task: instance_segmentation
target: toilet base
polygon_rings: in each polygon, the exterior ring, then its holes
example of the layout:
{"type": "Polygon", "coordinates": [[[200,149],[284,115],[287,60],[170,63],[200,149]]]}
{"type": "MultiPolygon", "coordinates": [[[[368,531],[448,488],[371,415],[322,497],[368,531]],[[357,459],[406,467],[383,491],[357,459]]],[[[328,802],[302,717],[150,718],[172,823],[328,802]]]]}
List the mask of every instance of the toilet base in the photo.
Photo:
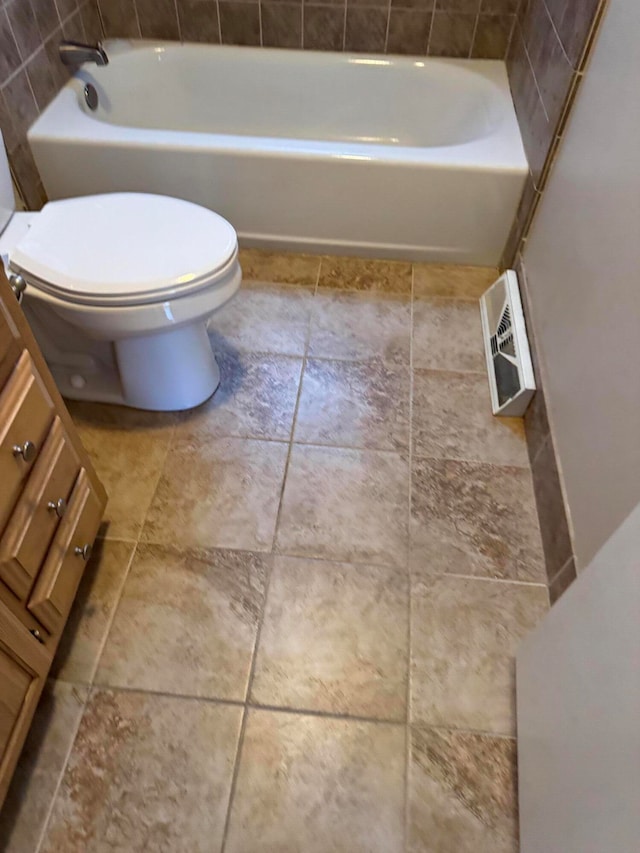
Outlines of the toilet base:
{"type": "Polygon", "coordinates": [[[123,404],[131,407],[156,411],[175,411],[189,409],[197,406],[212,396],[220,383],[220,372],[207,333],[205,321],[200,321],[193,324],[146,336],[120,339],[113,343],[122,387],[123,404]]]}

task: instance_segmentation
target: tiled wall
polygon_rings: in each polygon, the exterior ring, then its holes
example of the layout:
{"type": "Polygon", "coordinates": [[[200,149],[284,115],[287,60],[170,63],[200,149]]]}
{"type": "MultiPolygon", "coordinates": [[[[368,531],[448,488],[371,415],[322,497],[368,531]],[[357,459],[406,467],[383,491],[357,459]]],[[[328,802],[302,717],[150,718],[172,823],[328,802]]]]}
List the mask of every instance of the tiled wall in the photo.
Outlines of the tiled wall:
{"type": "Polygon", "coordinates": [[[507,60],[511,88],[530,168],[526,186],[503,258],[503,267],[511,266],[525,239],[566,124],[567,118],[587,61],[593,35],[607,0],[521,0],[507,60]]]}
{"type": "Polygon", "coordinates": [[[514,264],[520,283],[536,381],[537,390],[524,418],[525,428],[544,553],[550,598],[552,605],[576,577],[576,564],[565,503],[547,411],[536,351],[536,341],[533,335],[533,325],[530,321],[530,297],[524,265],[520,254],[514,264]]]}
{"type": "Polygon", "coordinates": [[[144,37],[217,43],[343,51],[362,51],[457,57],[505,58],[520,0],[311,0],[174,0],[99,0],[106,34],[110,36],[144,37]]]}
{"type": "MultiPolygon", "coordinates": [[[[514,102],[529,163],[530,170],[517,215],[502,260],[502,267],[516,266],[520,280],[526,314],[529,297],[521,253],[565,129],[571,107],[585,70],[589,55],[607,0],[522,0],[517,16],[507,63],[514,102]]],[[[576,577],[576,565],[566,509],[535,351],[535,340],[531,340],[532,324],[528,323],[538,390],[525,416],[525,422],[537,504],[544,547],[551,602],[555,601],[576,577]]]]}
{"type": "Polygon", "coordinates": [[[58,59],[57,44],[64,38],[95,41],[103,35],[95,0],[0,0],[0,126],[8,152],[13,177],[27,207],[39,208],[45,197],[26,139],[26,130],[68,78],[68,72],[58,59]]]}

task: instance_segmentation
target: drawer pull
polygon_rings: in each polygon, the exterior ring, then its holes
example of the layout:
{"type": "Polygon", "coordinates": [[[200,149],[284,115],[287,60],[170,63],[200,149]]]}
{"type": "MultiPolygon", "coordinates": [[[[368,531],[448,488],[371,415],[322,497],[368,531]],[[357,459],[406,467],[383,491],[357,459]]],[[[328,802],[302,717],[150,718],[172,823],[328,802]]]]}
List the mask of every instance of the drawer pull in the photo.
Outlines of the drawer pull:
{"type": "Polygon", "coordinates": [[[66,511],[67,503],[65,499],[61,498],[56,501],[49,501],[47,506],[50,511],[55,512],[56,516],[60,519],[62,519],[66,511]]]}
{"type": "Polygon", "coordinates": [[[85,544],[83,547],[75,546],[74,553],[86,561],[89,559],[92,553],[92,544],[85,544]]]}
{"type": "Polygon", "coordinates": [[[42,644],[46,643],[41,633],[38,629],[30,629],[30,633],[42,644]]]}
{"type": "Polygon", "coordinates": [[[18,274],[11,274],[9,277],[9,283],[14,294],[19,303],[22,303],[22,298],[27,286],[26,282],[22,276],[18,274]]]}
{"type": "Polygon", "coordinates": [[[29,463],[34,460],[37,454],[37,447],[33,442],[26,440],[23,445],[13,445],[13,454],[17,457],[21,457],[25,462],[29,463]]]}

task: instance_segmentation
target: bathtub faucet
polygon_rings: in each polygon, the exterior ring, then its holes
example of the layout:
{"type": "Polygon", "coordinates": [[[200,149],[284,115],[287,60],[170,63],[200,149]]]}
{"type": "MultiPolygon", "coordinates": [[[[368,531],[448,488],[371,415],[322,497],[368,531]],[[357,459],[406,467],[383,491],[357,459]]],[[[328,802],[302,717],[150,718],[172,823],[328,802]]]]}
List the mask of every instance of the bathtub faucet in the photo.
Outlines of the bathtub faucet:
{"type": "Polygon", "coordinates": [[[100,42],[96,45],[89,45],[73,41],[62,41],[59,46],[59,55],[63,64],[70,66],[77,66],[87,62],[93,62],[100,66],[105,66],[109,62],[108,57],[100,42]]]}

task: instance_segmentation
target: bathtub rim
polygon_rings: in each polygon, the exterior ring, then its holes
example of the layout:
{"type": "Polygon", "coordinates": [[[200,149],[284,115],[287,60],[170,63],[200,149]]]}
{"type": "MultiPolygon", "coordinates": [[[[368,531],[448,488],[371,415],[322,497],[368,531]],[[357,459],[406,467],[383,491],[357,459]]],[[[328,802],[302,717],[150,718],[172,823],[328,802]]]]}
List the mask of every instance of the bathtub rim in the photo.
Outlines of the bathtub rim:
{"type": "MultiPolygon", "coordinates": [[[[393,163],[396,167],[437,166],[473,171],[495,171],[501,173],[527,175],[528,164],[509,88],[505,63],[497,60],[455,59],[432,57],[390,57],[384,54],[336,53],[337,61],[370,60],[401,64],[419,62],[465,68],[470,74],[477,66],[493,71],[485,80],[496,88],[502,97],[508,98],[509,106],[496,128],[489,134],[469,141],[439,146],[406,146],[279,137],[240,135],[170,129],[138,128],[106,122],[86,112],[80,104],[85,83],[93,79],[90,66],[85,66],[75,73],[30,127],[27,135],[30,142],[44,140],[70,144],[121,145],[133,148],[145,148],[151,145],[160,149],[206,151],[252,156],[258,153],[266,158],[283,156],[303,160],[317,159],[393,163]],[[503,79],[491,80],[494,75],[503,79]]],[[[178,49],[191,47],[220,52],[246,53],[248,60],[275,53],[284,54],[288,59],[299,52],[301,60],[310,55],[317,62],[333,55],[318,51],[293,51],[276,48],[251,48],[226,45],[207,45],[139,39],[134,40],[117,39],[105,41],[105,48],[114,57],[130,52],[169,47],[178,49]]]]}

